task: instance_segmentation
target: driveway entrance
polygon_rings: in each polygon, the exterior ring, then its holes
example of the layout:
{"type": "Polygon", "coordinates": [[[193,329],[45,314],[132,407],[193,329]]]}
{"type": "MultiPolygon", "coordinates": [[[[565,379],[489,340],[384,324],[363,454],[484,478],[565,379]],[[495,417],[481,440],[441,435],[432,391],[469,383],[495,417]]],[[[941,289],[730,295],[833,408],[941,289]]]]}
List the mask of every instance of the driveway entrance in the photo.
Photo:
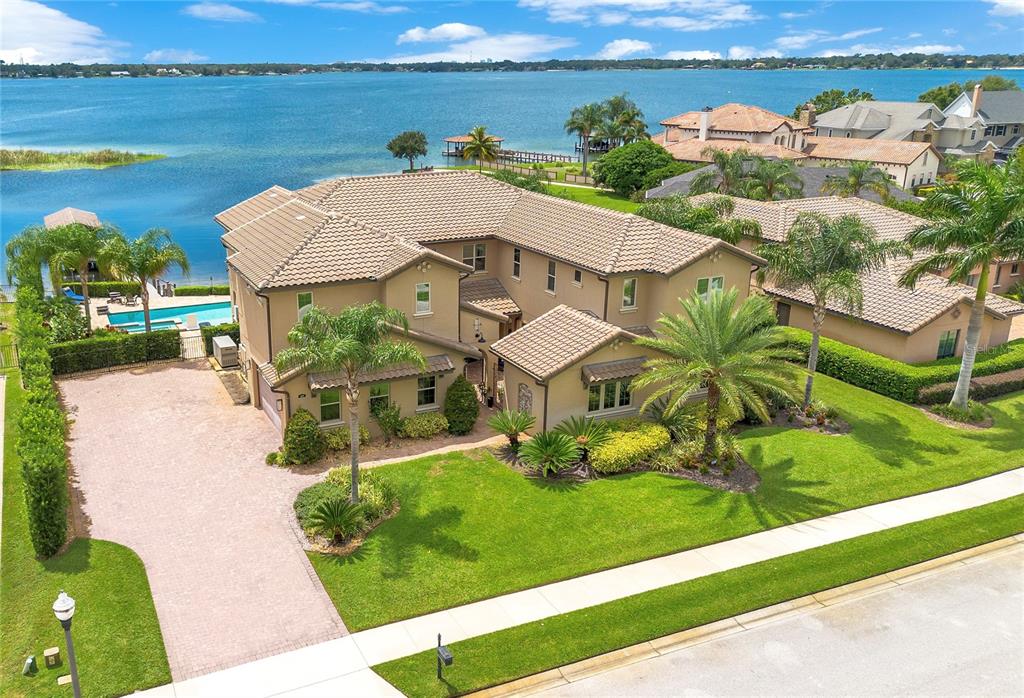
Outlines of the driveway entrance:
{"type": "Polygon", "coordinates": [[[345,627],[311,567],[292,527],[292,503],[297,492],[321,478],[319,473],[299,474],[264,464],[265,455],[280,446],[280,435],[262,411],[249,405],[235,406],[206,362],[168,364],[61,381],[60,387],[73,421],[69,445],[85,534],[130,546],[144,561],[175,681],[345,635],[345,627]]]}

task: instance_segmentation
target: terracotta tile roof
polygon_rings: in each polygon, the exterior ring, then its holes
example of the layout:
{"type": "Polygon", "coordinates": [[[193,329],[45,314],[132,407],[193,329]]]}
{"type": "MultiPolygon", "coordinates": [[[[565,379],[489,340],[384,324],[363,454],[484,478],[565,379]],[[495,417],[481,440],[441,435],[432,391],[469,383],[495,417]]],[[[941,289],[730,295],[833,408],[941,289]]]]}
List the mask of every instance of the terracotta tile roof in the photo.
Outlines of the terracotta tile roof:
{"type": "MultiPolygon", "coordinates": [[[[450,357],[446,354],[425,357],[427,366],[425,371],[421,371],[419,367],[414,364],[408,363],[367,371],[358,375],[357,380],[359,384],[365,384],[415,376],[439,374],[453,371],[455,367],[450,357]]],[[[343,386],[346,382],[344,374],[337,372],[328,373],[308,373],[308,382],[311,390],[318,391],[343,386]]]]}
{"type": "Polygon", "coordinates": [[[842,160],[876,162],[903,165],[908,165],[912,163],[925,152],[930,150],[938,163],[940,157],[933,144],[925,142],[899,141],[812,136],[807,136],[804,152],[808,157],[830,160],[842,160]]]}
{"type": "MultiPolygon", "coordinates": [[[[771,133],[784,124],[795,130],[813,130],[798,121],[756,106],[734,103],[728,103],[710,110],[709,130],[751,133],[771,133]]],[[[661,125],[687,129],[699,129],[701,111],[697,110],[684,113],[661,121],[661,125]]]]}
{"type": "Polygon", "coordinates": [[[293,197],[292,192],[276,185],[231,207],[214,216],[214,220],[220,224],[226,229],[230,230],[239,226],[267,213],[293,197]]]}
{"type": "Polygon", "coordinates": [[[617,380],[638,375],[643,372],[647,356],[631,358],[599,363],[584,365],[582,371],[584,381],[589,384],[612,380],[617,380]]]}
{"type": "Polygon", "coordinates": [[[692,138],[680,141],[666,141],[664,132],[655,136],[652,140],[661,145],[677,160],[692,162],[712,162],[711,154],[705,154],[706,149],[715,149],[731,153],[742,149],[753,155],[772,158],[795,160],[805,159],[807,155],[800,151],[775,144],[762,144],[730,139],[709,139],[702,141],[696,138],[692,138]]]}
{"type": "Polygon", "coordinates": [[[546,380],[573,363],[580,360],[614,340],[631,341],[635,336],[618,327],[598,319],[591,314],[563,305],[559,305],[493,344],[490,350],[496,355],[541,380],[546,380]]]}
{"type": "Polygon", "coordinates": [[[486,313],[499,315],[506,319],[511,316],[520,315],[522,311],[498,279],[494,278],[466,278],[461,283],[461,297],[463,305],[468,305],[472,309],[482,310],[486,313]]]}
{"type": "Polygon", "coordinates": [[[43,217],[46,229],[51,229],[72,224],[79,224],[91,227],[97,228],[101,227],[101,223],[96,214],[92,212],[70,207],[66,207],[43,217]]]}

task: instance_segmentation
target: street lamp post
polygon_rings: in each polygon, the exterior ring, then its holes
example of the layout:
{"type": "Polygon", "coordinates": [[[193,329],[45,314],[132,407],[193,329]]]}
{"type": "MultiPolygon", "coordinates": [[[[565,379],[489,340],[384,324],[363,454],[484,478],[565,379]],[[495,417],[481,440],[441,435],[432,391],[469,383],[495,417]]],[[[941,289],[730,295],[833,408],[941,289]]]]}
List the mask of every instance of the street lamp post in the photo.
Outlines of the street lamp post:
{"type": "Polygon", "coordinates": [[[80,688],[71,632],[72,619],[75,612],[75,603],[74,599],[61,590],[52,608],[54,613],[64,630],[70,671],[71,675],[74,698],[81,698],[80,688]]]}

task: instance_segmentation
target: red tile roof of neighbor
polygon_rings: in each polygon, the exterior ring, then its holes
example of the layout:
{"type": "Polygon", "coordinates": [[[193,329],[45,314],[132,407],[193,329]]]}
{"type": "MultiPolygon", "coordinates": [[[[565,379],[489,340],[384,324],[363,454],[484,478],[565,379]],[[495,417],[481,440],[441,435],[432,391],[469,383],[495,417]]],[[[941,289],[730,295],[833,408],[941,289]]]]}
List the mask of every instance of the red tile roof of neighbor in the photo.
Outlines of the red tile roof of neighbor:
{"type": "Polygon", "coordinates": [[[716,150],[732,153],[743,149],[751,155],[771,158],[795,160],[805,159],[807,155],[800,151],[776,144],[751,143],[746,141],[731,139],[714,139],[700,140],[696,138],[691,138],[679,141],[666,141],[666,134],[662,133],[654,136],[652,140],[662,146],[677,160],[691,162],[712,162],[713,158],[709,151],[716,150]]]}
{"type": "MultiPolygon", "coordinates": [[[[813,130],[796,120],[756,106],[734,103],[728,103],[710,110],[709,130],[748,133],[771,133],[784,124],[793,130],[813,130]]],[[[694,110],[660,121],[661,125],[685,129],[699,129],[702,111],[694,110]]]]}
{"type": "Polygon", "coordinates": [[[931,150],[938,163],[942,157],[931,143],[923,142],[808,136],[804,152],[807,156],[822,159],[875,162],[905,165],[913,163],[925,152],[931,150]]]}

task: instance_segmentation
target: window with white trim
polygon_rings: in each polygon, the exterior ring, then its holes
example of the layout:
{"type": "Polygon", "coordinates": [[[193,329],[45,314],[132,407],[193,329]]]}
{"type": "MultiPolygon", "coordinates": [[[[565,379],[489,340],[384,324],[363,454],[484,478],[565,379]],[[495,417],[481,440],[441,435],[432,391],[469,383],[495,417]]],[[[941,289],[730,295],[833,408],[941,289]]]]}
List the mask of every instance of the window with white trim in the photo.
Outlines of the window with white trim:
{"type": "Polygon", "coordinates": [[[724,287],[724,276],[716,276],[714,277],[705,277],[697,280],[696,290],[699,298],[706,300],[710,291],[721,291],[724,287]]]}
{"type": "Polygon", "coordinates": [[[417,407],[431,406],[436,404],[436,376],[427,376],[418,378],[417,395],[417,407]]]}
{"type": "Polygon", "coordinates": [[[960,333],[960,329],[944,331],[940,336],[937,354],[937,359],[940,359],[955,356],[960,333]]]}
{"type": "Polygon", "coordinates": [[[340,401],[341,403],[341,393],[340,389],[330,389],[321,391],[319,395],[320,409],[320,422],[326,422],[335,421],[341,419],[340,401]]]}
{"type": "Polygon", "coordinates": [[[370,386],[369,391],[368,404],[370,415],[376,415],[382,409],[387,407],[390,401],[390,383],[375,383],[370,386]]]}
{"type": "Polygon", "coordinates": [[[462,261],[473,268],[475,272],[486,271],[486,243],[468,243],[463,245],[463,257],[462,261]]]}
{"type": "Polygon", "coordinates": [[[519,279],[521,276],[521,248],[513,248],[513,253],[512,274],[513,278],[519,279]]]}
{"type": "Polygon", "coordinates": [[[630,380],[626,380],[609,382],[590,385],[588,391],[588,412],[593,413],[626,408],[631,406],[630,380]]]}
{"type": "Polygon", "coordinates": [[[573,270],[573,281],[574,285],[578,286],[582,286],[583,280],[583,271],[577,268],[573,270]]]}
{"type": "Polygon", "coordinates": [[[313,296],[312,292],[299,292],[297,295],[297,307],[298,317],[300,320],[313,305],[313,296]]]}
{"type": "Polygon", "coordinates": [[[416,284],[415,291],[415,315],[422,315],[431,313],[431,286],[429,282],[421,282],[416,284]]]}
{"type": "Polygon", "coordinates": [[[622,309],[627,310],[637,308],[637,277],[628,277],[623,280],[622,301],[622,309]]]}
{"type": "Polygon", "coordinates": [[[1010,274],[1015,276],[1019,274],[1019,263],[1012,263],[1011,266],[1010,270],[1010,274]]]}
{"type": "Polygon", "coordinates": [[[547,275],[546,288],[548,292],[554,293],[556,289],[556,262],[552,260],[548,261],[547,275]]]}

